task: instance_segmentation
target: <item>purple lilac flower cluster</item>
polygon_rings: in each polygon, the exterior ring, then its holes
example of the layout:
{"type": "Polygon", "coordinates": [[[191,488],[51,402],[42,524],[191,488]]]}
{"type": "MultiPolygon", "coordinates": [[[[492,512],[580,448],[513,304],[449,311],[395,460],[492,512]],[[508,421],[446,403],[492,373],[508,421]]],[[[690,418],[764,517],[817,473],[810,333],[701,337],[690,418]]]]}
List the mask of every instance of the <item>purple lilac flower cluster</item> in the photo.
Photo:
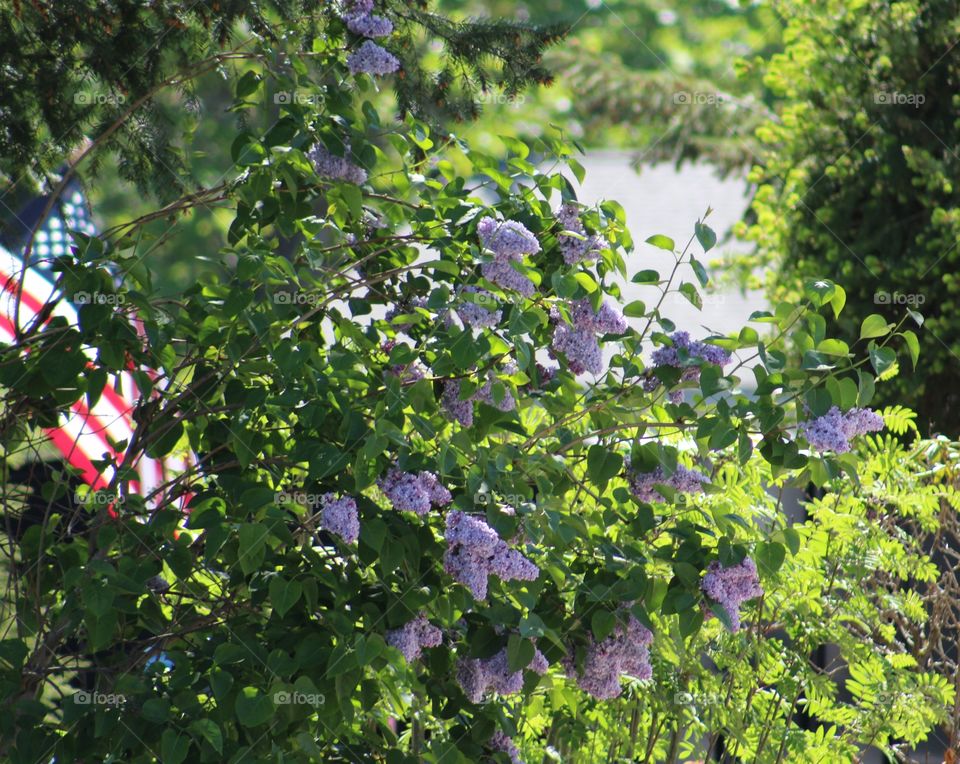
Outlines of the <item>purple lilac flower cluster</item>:
{"type": "Polygon", "coordinates": [[[477,228],[478,235],[484,248],[494,253],[494,260],[481,266],[483,276],[499,286],[516,291],[528,297],[535,293],[535,285],[531,280],[513,268],[511,263],[521,261],[524,255],[532,255],[540,252],[540,245],[535,236],[522,224],[516,221],[498,221],[491,217],[486,217],[479,221],[477,228]]]}
{"type": "MultiPolygon", "coordinates": [[[[473,703],[480,703],[490,690],[504,696],[519,692],[523,685],[523,671],[510,672],[509,668],[507,650],[504,648],[488,659],[461,659],[457,665],[457,680],[467,698],[473,703]]],[[[549,665],[545,657],[539,650],[535,650],[534,656],[527,669],[542,675],[547,671],[549,665]]]]}
{"type": "Polygon", "coordinates": [[[448,546],[444,556],[444,569],[453,578],[470,589],[475,599],[484,600],[487,594],[489,575],[494,575],[504,581],[513,580],[534,581],[539,575],[539,568],[519,552],[510,548],[486,522],[479,517],[468,515],[458,510],[454,510],[447,515],[445,537],[448,546]]]}
{"type": "Polygon", "coordinates": [[[616,308],[604,301],[599,310],[594,311],[588,299],[584,298],[574,303],[570,312],[572,325],[566,323],[555,308],[551,310],[551,318],[556,324],[551,345],[551,354],[564,353],[570,370],[578,375],[588,371],[594,374],[600,374],[603,370],[602,353],[597,334],[619,334],[626,331],[627,323],[624,317],[616,308]]]}
{"type": "MultiPolygon", "coordinates": [[[[309,150],[307,156],[312,163],[317,174],[322,177],[334,180],[342,180],[357,185],[362,184],[368,177],[367,172],[344,157],[337,156],[328,151],[324,146],[318,144],[309,150]]],[[[349,153],[349,146],[347,146],[347,153],[349,153]]]]}
{"type": "Polygon", "coordinates": [[[492,375],[473,395],[463,401],[460,397],[460,382],[456,380],[451,380],[446,383],[441,398],[441,404],[448,415],[463,426],[468,427],[472,426],[474,415],[474,401],[480,401],[506,412],[514,410],[516,406],[516,402],[509,389],[505,388],[503,397],[498,404],[495,400],[493,394],[493,386],[496,380],[492,375]]]}
{"type": "Polygon", "coordinates": [[[339,536],[347,543],[356,542],[359,536],[359,521],[356,501],[350,497],[336,498],[333,493],[328,493],[321,496],[321,508],[320,524],[322,528],[339,536]]]}
{"type": "Polygon", "coordinates": [[[373,0],[354,0],[349,6],[343,17],[348,28],[355,34],[370,38],[382,37],[391,34],[393,30],[393,24],[389,19],[372,14],[373,8],[373,0]]]}
{"type": "Polygon", "coordinates": [[[395,72],[399,69],[400,64],[399,60],[385,49],[371,40],[366,40],[360,47],[347,58],[347,65],[352,74],[366,73],[372,75],[381,76],[395,72]]]}
{"type": "Polygon", "coordinates": [[[605,239],[597,235],[588,235],[579,216],[579,206],[574,203],[567,203],[562,205],[556,215],[557,220],[564,230],[576,235],[576,236],[561,232],[558,236],[558,243],[565,262],[570,265],[585,261],[595,260],[606,245],[605,239]]]}
{"type": "MultiPolygon", "coordinates": [[[[678,331],[670,335],[672,345],[659,348],[652,353],[651,360],[654,366],[668,366],[683,368],[685,363],[681,356],[681,351],[685,352],[687,358],[696,359],[722,367],[729,363],[731,359],[730,353],[720,347],[699,341],[691,341],[688,333],[684,331],[678,331]]],[[[687,381],[699,379],[701,370],[699,366],[685,367],[681,377],[681,381],[687,381]]],[[[649,375],[644,383],[644,388],[647,392],[651,392],[659,386],[660,382],[655,376],[649,375]]],[[[672,400],[677,403],[678,397],[673,396],[672,400]]]]}
{"type": "Polygon", "coordinates": [[[867,408],[854,408],[842,414],[838,407],[834,406],[826,414],[801,424],[800,431],[812,448],[818,451],[832,451],[836,453],[848,452],[851,448],[850,440],[857,436],[882,430],[884,426],[883,416],[867,408]]]}
{"type": "Polygon", "coordinates": [[[741,563],[724,568],[718,561],[711,562],[701,584],[702,591],[713,601],[721,605],[729,616],[733,632],[739,631],[741,623],[740,606],[742,602],[763,595],[763,590],[760,584],[755,563],[749,558],[745,558],[741,563]]]}
{"type": "MultiPolygon", "coordinates": [[[[347,65],[352,74],[366,73],[372,75],[380,76],[392,73],[398,70],[400,66],[399,60],[385,49],[368,38],[347,58],[347,65]]],[[[393,30],[393,23],[388,19],[372,14],[373,6],[372,0],[354,0],[343,17],[349,29],[356,34],[370,38],[388,36],[393,30]]]]}
{"type": "Polygon", "coordinates": [[[403,472],[393,466],[384,478],[378,480],[378,485],[385,493],[395,509],[412,511],[419,515],[427,514],[432,506],[444,506],[452,500],[452,496],[448,489],[441,485],[436,475],[428,471],[422,471],[416,474],[403,472]]]}
{"type": "Polygon", "coordinates": [[[649,648],[653,640],[653,633],[631,615],[626,626],[619,624],[613,633],[597,644],[591,635],[581,674],[577,674],[572,658],[565,661],[568,676],[575,676],[579,687],[594,697],[603,700],[617,697],[621,694],[620,677],[625,674],[641,679],[649,679],[652,675],[649,648]]]}
{"type": "Polygon", "coordinates": [[[423,648],[430,648],[439,646],[442,642],[442,630],[430,624],[422,613],[399,629],[388,631],[386,641],[391,646],[399,649],[408,663],[412,663],[420,657],[423,648]]]}
{"type": "MultiPolygon", "coordinates": [[[[464,300],[456,308],[458,314],[464,324],[476,328],[486,328],[495,326],[501,321],[502,311],[492,308],[487,308],[480,304],[464,300]]],[[[482,300],[491,305],[495,305],[495,297],[488,291],[471,286],[467,286],[464,291],[477,295],[482,300]]]]}
{"type": "Polygon", "coordinates": [[[506,753],[510,758],[511,764],[525,764],[520,757],[519,750],[510,737],[500,730],[497,730],[490,739],[488,744],[491,750],[506,753]]]}
{"type": "Polygon", "coordinates": [[[658,467],[651,472],[633,472],[629,457],[625,457],[625,461],[627,478],[631,491],[639,500],[649,502],[662,501],[663,497],[654,486],[659,484],[669,486],[682,493],[699,493],[703,491],[703,484],[709,482],[708,477],[701,472],[678,465],[672,475],[667,476],[662,467],[658,467]]]}

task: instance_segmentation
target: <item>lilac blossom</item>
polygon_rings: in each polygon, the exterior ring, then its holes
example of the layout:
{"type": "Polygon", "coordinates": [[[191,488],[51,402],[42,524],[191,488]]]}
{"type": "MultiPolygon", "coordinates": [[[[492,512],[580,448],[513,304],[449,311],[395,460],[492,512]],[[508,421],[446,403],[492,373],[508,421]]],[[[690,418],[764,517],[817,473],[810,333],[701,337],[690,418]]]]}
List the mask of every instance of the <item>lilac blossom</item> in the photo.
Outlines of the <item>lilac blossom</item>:
{"type": "Polygon", "coordinates": [[[444,556],[444,569],[453,578],[470,589],[475,599],[484,600],[487,594],[489,575],[494,575],[504,581],[513,580],[534,581],[539,575],[539,568],[519,552],[510,548],[483,519],[455,510],[447,514],[445,537],[448,546],[444,556]]]}
{"type": "Polygon", "coordinates": [[[370,38],[385,37],[393,32],[393,23],[385,17],[373,15],[369,10],[360,11],[353,9],[342,17],[350,31],[358,35],[370,38]]]}
{"type": "Polygon", "coordinates": [[[861,435],[882,430],[884,426],[883,416],[867,408],[854,408],[842,414],[838,407],[834,406],[826,414],[800,424],[800,431],[813,449],[822,452],[827,450],[842,454],[851,450],[850,440],[861,435]]]}
{"type": "MultiPolygon", "coordinates": [[[[456,308],[458,314],[464,324],[476,328],[487,328],[495,326],[501,321],[502,311],[492,308],[488,308],[481,304],[464,300],[456,308]]],[[[468,285],[464,291],[477,295],[480,300],[491,305],[495,304],[494,296],[488,291],[468,285]]]]}
{"type": "Polygon", "coordinates": [[[356,501],[348,496],[337,499],[333,493],[328,493],[321,496],[321,503],[322,507],[320,519],[320,524],[322,528],[341,537],[347,543],[355,543],[359,536],[359,522],[356,501]]]}
{"type": "Polygon", "coordinates": [[[444,506],[452,500],[450,492],[440,484],[435,474],[424,470],[416,474],[403,472],[393,466],[385,478],[378,480],[378,485],[385,493],[395,509],[412,511],[419,515],[423,515],[430,511],[431,505],[444,506]]]}
{"type": "Polygon", "coordinates": [[[388,631],[386,641],[391,646],[399,649],[408,663],[412,663],[420,657],[423,648],[430,648],[439,646],[442,642],[442,631],[430,623],[422,613],[401,628],[388,631]]]}
{"type": "Polygon", "coordinates": [[[537,254],[540,250],[540,244],[534,235],[520,222],[508,220],[502,222],[490,217],[485,217],[478,223],[477,230],[479,236],[484,247],[494,253],[495,257],[507,260],[519,260],[525,255],[537,254]]]}
{"type": "MultiPolygon", "coordinates": [[[[368,177],[367,172],[344,157],[334,155],[321,144],[317,144],[308,151],[307,156],[312,163],[317,174],[322,177],[334,180],[342,180],[357,185],[362,184],[368,177]]],[[[346,146],[347,154],[350,146],[346,146]]]]}
{"type": "Polygon", "coordinates": [[[481,272],[484,278],[496,284],[502,288],[518,292],[526,297],[532,297],[536,291],[535,283],[525,275],[511,266],[510,261],[504,260],[495,260],[491,262],[481,264],[481,272]]]}
{"type": "Polygon", "coordinates": [[[739,631],[741,623],[740,610],[741,603],[762,595],[763,590],[760,584],[755,563],[749,558],[745,558],[741,563],[724,568],[718,561],[711,562],[701,583],[701,588],[708,598],[722,606],[729,616],[733,633],[739,631]]]}
{"type": "Polygon", "coordinates": [[[654,635],[631,614],[626,625],[620,624],[604,640],[597,642],[590,636],[582,671],[578,673],[572,660],[568,658],[565,662],[568,676],[575,677],[579,687],[594,697],[603,700],[617,697],[621,694],[620,677],[625,674],[641,679],[650,679],[652,675],[649,650],[654,635]]]}
{"type": "Polygon", "coordinates": [[[520,757],[519,750],[510,737],[500,730],[497,730],[491,737],[487,744],[491,750],[506,753],[510,758],[511,764],[525,764],[520,757]]]}
{"type": "MultiPolygon", "coordinates": [[[[484,659],[463,658],[457,664],[457,680],[468,699],[473,703],[480,703],[489,692],[495,692],[501,695],[508,695],[520,692],[523,686],[523,670],[511,672],[509,668],[507,649],[503,648],[490,658],[484,659]]],[[[549,664],[541,652],[535,649],[534,657],[526,668],[543,676],[549,664]]]]}
{"type": "MultiPolygon", "coordinates": [[[[652,353],[651,360],[655,367],[669,366],[684,369],[681,377],[681,381],[699,380],[701,369],[696,365],[688,365],[688,360],[697,359],[703,362],[723,367],[731,361],[731,354],[718,346],[699,341],[691,341],[688,333],[684,331],[678,331],[670,335],[672,345],[659,348],[652,353]],[[681,358],[681,351],[685,353],[685,357],[681,358]]],[[[659,380],[650,373],[644,382],[644,389],[648,392],[655,390],[660,384],[659,380]]]]}
{"type": "Polygon", "coordinates": [[[516,402],[509,389],[505,387],[503,397],[498,404],[495,400],[493,394],[493,386],[496,381],[495,377],[490,376],[482,386],[466,399],[460,397],[461,384],[459,380],[450,380],[445,384],[443,393],[441,397],[441,404],[448,416],[465,427],[472,426],[474,417],[473,404],[477,401],[483,402],[502,411],[506,412],[514,410],[516,406],[516,402]]]}
{"type": "Polygon", "coordinates": [[[573,234],[563,233],[558,234],[558,244],[565,262],[569,265],[584,261],[595,260],[606,245],[602,237],[595,235],[588,235],[579,217],[579,207],[574,203],[566,203],[561,206],[556,215],[557,220],[564,230],[573,234]]]}
{"type": "Polygon", "coordinates": [[[662,467],[658,467],[650,472],[636,472],[632,469],[629,457],[625,457],[627,479],[632,493],[643,502],[663,501],[663,497],[654,486],[659,484],[669,486],[680,493],[703,493],[703,484],[709,482],[708,478],[701,472],[678,465],[671,475],[667,476],[662,467]]]}
{"type": "Polygon", "coordinates": [[[603,358],[597,334],[619,334],[625,332],[627,328],[626,320],[616,308],[605,302],[596,312],[588,299],[584,298],[574,303],[570,310],[572,325],[565,323],[555,307],[551,312],[551,318],[556,324],[551,344],[551,354],[562,353],[566,358],[569,367],[574,374],[578,375],[588,371],[596,375],[603,372],[603,358]]]}
{"type": "Polygon", "coordinates": [[[400,65],[399,60],[385,49],[371,40],[366,40],[360,47],[347,58],[347,65],[352,74],[365,73],[378,76],[389,74],[398,70],[400,65]]]}
{"type": "Polygon", "coordinates": [[[485,278],[503,288],[516,291],[528,297],[535,293],[535,285],[529,278],[515,269],[510,263],[520,261],[524,255],[531,255],[540,252],[540,245],[536,238],[523,224],[516,221],[498,221],[491,217],[485,217],[478,224],[477,229],[478,235],[485,249],[490,250],[494,256],[493,262],[482,263],[481,272],[485,278]]]}

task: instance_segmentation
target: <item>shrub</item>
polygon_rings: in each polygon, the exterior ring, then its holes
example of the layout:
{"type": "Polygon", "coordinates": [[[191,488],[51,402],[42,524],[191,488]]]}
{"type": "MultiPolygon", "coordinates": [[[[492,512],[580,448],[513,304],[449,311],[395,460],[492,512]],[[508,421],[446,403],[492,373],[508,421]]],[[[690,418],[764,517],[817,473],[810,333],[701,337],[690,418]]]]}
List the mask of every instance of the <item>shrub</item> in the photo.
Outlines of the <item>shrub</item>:
{"type": "Polygon", "coordinates": [[[758,245],[761,258],[777,269],[775,296],[795,290],[804,278],[827,277],[845,285],[850,309],[838,325],[839,337],[857,339],[857,320],[875,311],[889,318],[913,309],[926,317],[920,341],[925,361],[912,375],[895,380],[881,391],[883,402],[907,402],[918,410],[921,427],[955,435],[960,431],[960,402],[953,391],[960,347],[955,319],[958,292],[956,243],[960,232],[956,179],[960,162],[953,148],[958,142],[955,86],[960,58],[953,47],[960,8],[957,2],[934,3],[825,0],[813,3],[786,1],[776,4],[787,24],[785,52],[772,58],[765,83],[783,100],[779,117],[758,130],[758,136],[766,145],[751,179],[759,185],[752,207],[757,217],[748,234],[758,245]]]}
{"type": "MultiPolygon", "coordinates": [[[[767,337],[748,325],[737,336],[687,335],[659,313],[666,295],[679,292],[698,307],[706,276],[699,258],[717,239],[703,220],[683,246],[656,234],[643,243],[674,253],[671,274],[638,269],[621,207],[611,202],[581,206],[558,166],[581,171],[564,140],[512,141],[508,157],[489,157],[413,118],[387,123],[367,99],[375,80],[351,73],[344,37],[331,33],[303,57],[261,41],[259,67],[236,81],[237,111],[263,100],[268,76],[292,89],[286,56],[299,84],[323,95],[319,104],[287,103],[270,130],[242,130],[231,144],[238,178],[222,190],[232,209],[229,244],[206,274],[175,302],[159,300],[143,260],[152,248],[134,235],[85,237],[56,266],[64,294],[107,291],[119,266],[126,300],[87,302],[74,326],[59,318],[34,323],[0,351],[5,454],[36,447],[35,429],[102,387],[106,374],[149,365],[162,376],[138,375],[137,435],[104,465],[116,502],[80,501],[81,525],[59,512],[8,541],[7,636],[0,644],[2,755],[13,762],[123,759],[127,761],[500,761],[574,737],[586,724],[607,731],[626,697],[642,697],[630,723],[650,729],[652,756],[671,758],[688,734],[689,720],[672,699],[698,683],[758,700],[708,728],[765,753],[756,731],[788,729],[800,689],[818,692],[821,748],[837,752],[895,735],[918,740],[953,698],[935,675],[913,676],[897,648],[814,612],[835,592],[815,534],[792,530],[762,486],[857,479],[858,454],[817,451],[796,424],[824,418],[860,443],[876,377],[913,346],[901,328],[870,317],[862,360],[827,332],[827,317],[841,314],[845,292],[830,281],[810,282],[801,297],[753,317],[767,337]],[[801,650],[827,639],[840,640],[866,668],[890,667],[889,683],[916,699],[908,717],[882,713],[879,732],[863,726],[863,709],[841,710],[800,660],[790,665],[780,630],[801,650]],[[195,466],[149,496],[135,494],[127,465],[174,451],[194,452],[195,466]],[[653,302],[619,305],[618,279],[649,285],[653,302]],[[787,339],[806,348],[801,367],[787,364],[787,339]],[[704,651],[726,675],[700,669],[704,651]],[[130,328],[131,308],[143,322],[145,337],[130,328]],[[807,597],[788,597],[802,583],[807,597]]],[[[841,541],[851,556],[863,540],[851,523],[841,541]]],[[[368,54],[378,72],[393,68],[382,54],[368,54]]]]}

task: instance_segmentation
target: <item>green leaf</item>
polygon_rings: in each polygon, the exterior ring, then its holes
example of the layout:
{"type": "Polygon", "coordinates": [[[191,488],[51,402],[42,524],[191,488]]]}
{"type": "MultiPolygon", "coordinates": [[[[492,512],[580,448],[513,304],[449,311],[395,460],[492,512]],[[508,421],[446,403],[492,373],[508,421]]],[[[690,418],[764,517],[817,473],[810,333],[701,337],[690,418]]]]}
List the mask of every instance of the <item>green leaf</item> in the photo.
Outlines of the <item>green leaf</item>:
{"type": "Polygon", "coordinates": [[[246,686],[238,695],[235,702],[235,712],[238,720],[244,727],[254,727],[266,723],[274,715],[274,707],[269,696],[262,694],[256,687],[246,686]]]}
{"type": "Polygon", "coordinates": [[[180,734],[175,729],[167,728],[161,736],[160,757],[164,764],[179,764],[185,760],[188,754],[191,744],[191,738],[187,735],[180,734]]]}
{"type": "Polygon", "coordinates": [[[281,617],[287,613],[299,599],[302,593],[303,588],[301,582],[294,580],[287,580],[278,575],[271,578],[269,587],[269,591],[271,603],[275,611],[279,613],[281,617]]]}
{"type": "Polygon", "coordinates": [[[696,237],[702,248],[706,252],[713,248],[718,240],[715,232],[709,226],[698,221],[695,225],[695,231],[696,237]]]}
{"type": "Polygon", "coordinates": [[[253,70],[249,70],[237,81],[236,90],[236,95],[238,99],[244,99],[253,94],[259,87],[262,80],[257,72],[253,70]]]}
{"type": "Polygon", "coordinates": [[[623,464],[623,457],[600,444],[595,444],[588,449],[587,467],[588,475],[593,483],[603,490],[611,479],[621,471],[623,464]]]}
{"type": "Polygon", "coordinates": [[[784,546],[777,542],[759,542],[756,548],[756,561],[759,570],[765,573],[770,574],[776,573],[780,568],[784,562],[786,550],[784,546]]]}
{"type": "Polygon", "coordinates": [[[835,292],[830,302],[835,318],[838,318],[846,303],[846,294],[843,288],[838,285],[835,285],[835,292]]]}
{"type": "Polygon", "coordinates": [[[687,282],[683,282],[679,288],[679,292],[685,296],[687,300],[699,310],[702,309],[702,299],[694,284],[687,282]]]}
{"type": "Polygon", "coordinates": [[[647,243],[659,248],[673,253],[675,249],[675,245],[674,240],[664,235],[656,234],[646,239],[646,243],[647,243]]]}
{"type": "Polygon", "coordinates": [[[266,540],[269,534],[268,529],[261,524],[242,524],[238,531],[239,542],[238,563],[245,574],[249,575],[260,567],[265,557],[266,547],[266,540]]]}
{"type": "Polygon", "coordinates": [[[624,307],[623,312],[626,317],[644,317],[646,314],[646,307],[643,301],[636,300],[631,302],[624,307]]]}
{"type": "Polygon", "coordinates": [[[891,348],[874,346],[869,351],[869,357],[872,365],[878,376],[889,370],[896,362],[896,354],[891,348]]]}
{"type": "Polygon", "coordinates": [[[533,643],[528,639],[523,638],[518,634],[511,634],[508,640],[507,650],[508,668],[510,672],[515,672],[527,667],[534,656],[535,650],[533,643]]]}
{"type": "Polygon", "coordinates": [[[881,337],[890,333],[891,326],[884,317],[878,314],[872,314],[863,320],[860,331],[860,339],[867,339],[881,337]]]}
{"type": "Polygon", "coordinates": [[[920,350],[919,342],[916,334],[910,330],[906,330],[901,333],[908,347],[908,348],[914,369],[918,368],[917,367],[920,350]]]}
{"type": "Polygon", "coordinates": [[[650,269],[646,269],[635,274],[631,280],[633,283],[646,284],[656,284],[660,283],[660,275],[658,271],[650,269]]]}
{"type": "Polygon", "coordinates": [[[691,255],[690,260],[691,266],[701,286],[702,287],[706,287],[708,283],[709,279],[708,275],[703,265],[691,255]]]}
{"type": "Polygon", "coordinates": [[[598,608],[591,617],[591,627],[595,641],[601,641],[611,634],[617,623],[617,619],[615,614],[606,610],[598,608]]]}
{"type": "Polygon", "coordinates": [[[223,754],[223,736],[220,728],[212,719],[197,719],[190,723],[189,728],[195,735],[200,737],[208,742],[219,754],[223,754]]]}

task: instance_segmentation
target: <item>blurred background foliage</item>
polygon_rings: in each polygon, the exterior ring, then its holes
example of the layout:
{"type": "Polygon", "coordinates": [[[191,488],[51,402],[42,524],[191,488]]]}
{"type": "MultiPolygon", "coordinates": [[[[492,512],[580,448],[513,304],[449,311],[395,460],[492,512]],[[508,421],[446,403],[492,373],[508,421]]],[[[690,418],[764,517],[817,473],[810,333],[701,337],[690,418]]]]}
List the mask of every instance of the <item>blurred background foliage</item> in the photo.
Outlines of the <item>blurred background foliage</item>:
{"type": "MultiPolygon", "coordinates": [[[[548,50],[544,61],[555,81],[514,95],[494,87],[477,95],[478,120],[460,122],[458,132],[483,151],[503,151],[502,137],[540,137],[554,125],[587,149],[614,148],[636,150],[636,163],[710,161],[723,172],[746,172],[753,159],[753,130],[769,113],[771,96],[763,86],[757,62],[779,49],[780,19],[770,7],[761,4],[702,0],[667,2],[660,0],[535,0],[519,3],[514,0],[440,0],[435,9],[457,20],[503,19],[538,25],[570,26],[565,43],[548,50]],[[729,97],[725,102],[695,102],[696,95],[719,92],[729,97]]],[[[177,94],[168,90],[154,106],[158,122],[169,126],[168,134],[189,136],[184,144],[171,146],[181,193],[195,192],[222,183],[231,166],[230,145],[224,139],[244,116],[229,112],[232,96],[220,71],[210,71],[177,94]]],[[[211,204],[195,207],[190,214],[160,218],[144,228],[141,236],[156,243],[147,262],[163,292],[174,295],[193,283],[207,253],[217,252],[226,240],[227,215],[211,204]]],[[[120,225],[156,209],[155,200],[134,192],[124,168],[110,163],[97,168],[96,183],[87,184],[93,211],[105,229],[120,225]]],[[[419,52],[426,67],[439,73],[447,63],[441,46],[421,39],[419,52]]],[[[276,90],[268,91],[259,116],[260,127],[267,125],[279,115],[276,90]]],[[[393,93],[368,94],[380,109],[393,93]]],[[[292,96],[309,98],[309,92],[292,96]]]]}

